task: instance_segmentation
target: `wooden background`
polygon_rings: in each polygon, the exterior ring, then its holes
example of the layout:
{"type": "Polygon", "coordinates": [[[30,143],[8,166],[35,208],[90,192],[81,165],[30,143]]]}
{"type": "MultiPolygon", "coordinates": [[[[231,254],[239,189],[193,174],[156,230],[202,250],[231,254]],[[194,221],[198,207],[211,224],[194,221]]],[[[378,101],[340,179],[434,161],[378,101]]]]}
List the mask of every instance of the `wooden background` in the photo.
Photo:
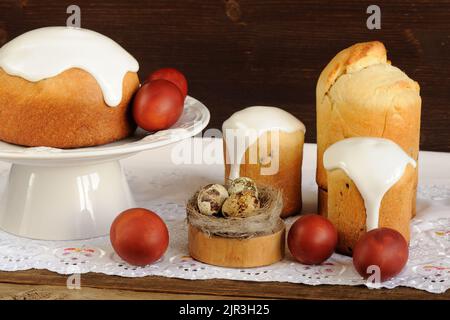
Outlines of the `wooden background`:
{"type": "Polygon", "coordinates": [[[81,7],[81,26],[106,34],[121,44],[137,58],[141,65],[141,78],[158,67],[171,66],[181,69],[190,80],[190,94],[204,102],[212,112],[211,127],[220,128],[222,121],[235,111],[243,107],[258,104],[279,106],[291,112],[304,121],[307,127],[307,142],[315,142],[315,84],[321,70],[338,51],[356,42],[378,39],[386,43],[392,62],[421,84],[423,101],[421,148],[428,150],[450,151],[450,66],[450,1],[376,1],[382,11],[382,29],[370,31],[366,27],[366,8],[375,1],[355,1],[232,0],[167,0],[95,1],[73,0],[68,1],[38,0],[0,0],[0,45],[26,31],[47,25],[65,25],[67,5],[76,4],[81,7]]]}

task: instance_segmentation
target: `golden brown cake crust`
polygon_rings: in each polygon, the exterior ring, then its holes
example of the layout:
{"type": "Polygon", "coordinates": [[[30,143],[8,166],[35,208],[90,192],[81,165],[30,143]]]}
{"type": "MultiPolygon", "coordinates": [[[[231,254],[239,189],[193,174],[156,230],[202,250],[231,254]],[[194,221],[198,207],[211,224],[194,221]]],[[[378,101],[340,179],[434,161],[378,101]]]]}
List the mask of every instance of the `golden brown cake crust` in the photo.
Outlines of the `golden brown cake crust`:
{"type": "MultiPolygon", "coordinates": [[[[358,240],[366,231],[366,212],[364,202],[357,187],[351,179],[346,175],[344,171],[339,170],[328,171],[328,192],[320,190],[320,202],[326,202],[328,207],[326,214],[327,218],[335,225],[338,231],[339,239],[337,250],[341,253],[351,255],[354,246],[358,240]]],[[[409,242],[410,235],[409,224],[411,217],[412,203],[411,199],[415,191],[415,170],[412,166],[408,165],[401,179],[387,191],[382,200],[379,215],[379,227],[388,227],[399,231],[409,242]]]]}
{"type": "Polygon", "coordinates": [[[402,147],[406,153],[416,160],[418,159],[419,145],[421,104],[420,89],[419,85],[399,69],[391,65],[387,58],[387,53],[383,44],[377,41],[356,44],[338,53],[323,70],[318,81],[316,91],[317,121],[317,182],[320,188],[327,190],[327,178],[326,171],[323,165],[323,154],[330,145],[345,138],[362,136],[371,137],[382,137],[392,140],[402,147]]]}
{"type": "Polygon", "coordinates": [[[132,119],[129,105],[135,92],[139,86],[139,80],[136,73],[128,72],[124,78],[122,100],[118,106],[110,107],[105,104],[102,92],[96,80],[89,73],[77,68],[69,69],[54,77],[35,82],[30,82],[22,78],[9,75],[0,68],[0,140],[10,143],[26,146],[43,146],[59,148],[74,148],[101,145],[125,138],[133,133],[136,127],[132,119]]]}
{"type": "MultiPolygon", "coordinates": [[[[279,151],[279,169],[277,173],[273,175],[261,175],[261,167],[270,167],[272,163],[262,164],[260,157],[257,164],[251,164],[249,160],[251,147],[246,151],[245,156],[246,162],[240,165],[240,176],[253,178],[258,184],[272,186],[281,190],[283,197],[283,208],[281,216],[283,218],[300,213],[302,206],[301,183],[301,170],[303,158],[304,132],[300,130],[293,132],[279,132],[279,142],[280,146],[279,151]]],[[[277,149],[271,147],[271,132],[269,131],[260,137],[260,139],[265,137],[268,145],[267,150],[277,149]]],[[[225,168],[225,179],[229,177],[231,165],[226,163],[225,168]]],[[[226,152],[225,139],[224,141],[224,152],[226,152]]],[[[266,154],[262,152],[258,149],[258,154],[266,154]]],[[[255,143],[259,143],[259,138],[255,143]]]]}
{"type": "MultiPolygon", "coordinates": [[[[323,154],[328,147],[338,141],[351,137],[382,137],[396,142],[410,156],[417,161],[419,152],[421,101],[419,84],[411,79],[399,69],[393,66],[387,58],[386,47],[378,41],[358,43],[339,52],[329,63],[322,72],[317,83],[316,92],[317,124],[317,165],[316,180],[319,187],[319,210],[326,215],[326,207],[322,195],[328,191],[327,174],[323,164],[323,154]]],[[[411,215],[415,216],[415,202],[416,198],[415,193],[411,199],[412,203],[411,215]]],[[[418,165],[414,173],[415,177],[414,189],[417,189],[418,165]]]]}

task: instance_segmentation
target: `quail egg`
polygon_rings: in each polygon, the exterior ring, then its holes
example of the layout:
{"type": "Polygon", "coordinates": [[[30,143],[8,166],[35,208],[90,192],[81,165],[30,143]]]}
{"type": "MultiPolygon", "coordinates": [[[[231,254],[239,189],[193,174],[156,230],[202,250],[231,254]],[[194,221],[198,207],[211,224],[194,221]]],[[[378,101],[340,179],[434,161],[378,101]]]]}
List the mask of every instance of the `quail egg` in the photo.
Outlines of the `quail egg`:
{"type": "Polygon", "coordinates": [[[222,213],[226,218],[235,217],[240,217],[242,218],[252,216],[256,214],[256,210],[260,208],[260,203],[255,191],[251,190],[244,190],[244,191],[232,194],[227,198],[223,204],[222,209],[222,213]]]}
{"type": "Polygon", "coordinates": [[[219,213],[221,211],[222,205],[229,195],[225,187],[219,184],[208,184],[201,189],[198,194],[197,198],[197,202],[198,208],[201,213],[205,215],[211,215],[219,213]]]}
{"type": "Polygon", "coordinates": [[[256,185],[256,183],[251,179],[247,177],[240,177],[231,181],[230,185],[228,189],[228,192],[231,196],[231,194],[235,194],[243,191],[246,190],[254,191],[257,197],[258,195],[258,191],[256,185]]]}

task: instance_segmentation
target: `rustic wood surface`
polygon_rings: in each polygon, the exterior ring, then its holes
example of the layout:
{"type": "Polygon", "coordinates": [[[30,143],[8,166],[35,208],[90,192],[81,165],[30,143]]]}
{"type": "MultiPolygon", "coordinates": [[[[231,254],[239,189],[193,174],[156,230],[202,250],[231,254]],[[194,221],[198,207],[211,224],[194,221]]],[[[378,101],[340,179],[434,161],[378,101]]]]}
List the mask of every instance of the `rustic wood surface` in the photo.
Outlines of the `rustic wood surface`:
{"type": "MultiPolygon", "coordinates": [[[[80,290],[68,290],[65,286],[42,285],[34,285],[0,284],[0,300],[97,300],[175,300],[227,300],[234,299],[234,297],[226,296],[203,295],[195,294],[180,294],[138,291],[115,289],[104,289],[84,287],[80,290]]],[[[243,297],[240,299],[253,299],[243,297]]]]}
{"type": "Polygon", "coordinates": [[[74,3],[81,7],[81,25],[112,37],[132,53],[141,64],[140,74],[141,79],[152,70],[164,66],[174,66],[186,73],[190,82],[190,94],[205,102],[212,112],[211,127],[220,128],[221,124],[232,112],[249,105],[275,105],[285,108],[303,120],[307,127],[306,142],[315,142],[315,84],[321,70],[338,51],[356,42],[379,39],[386,44],[391,60],[421,84],[423,97],[422,146],[423,150],[450,151],[450,89],[450,0],[424,1],[385,0],[376,2],[381,7],[382,19],[381,30],[368,30],[366,26],[366,9],[373,1],[299,0],[185,0],[181,1],[145,0],[116,1],[112,0],[91,1],[79,0],[0,0],[0,44],[28,30],[49,25],[64,25],[68,16],[66,12],[67,6],[74,3]]]}
{"type": "MultiPolygon", "coordinates": [[[[189,78],[190,94],[205,102],[212,112],[210,127],[220,128],[222,121],[241,107],[260,104],[281,106],[302,119],[307,127],[307,142],[315,142],[315,84],[321,70],[338,51],[356,42],[379,39],[387,45],[392,62],[421,84],[423,101],[421,148],[427,150],[450,151],[449,109],[450,97],[450,1],[377,1],[382,11],[382,29],[371,31],[366,28],[366,8],[373,1],[259,0],[231,0],[219,1],[185,0],[181,1],[143,0],[116,1],[110,0],[93,1],[77,0],[0,0],[0,45],[25,31],[44,26],[65,24],[67,6],[76,3],[82,10],[82,26],[108,35],[125,47],[141,62],[141,79],[152,70],[165,66],[173,66],[183,71],[189,78]]],[[[77,291],[65,289],[66,277],[46,271],[0,272],[0,298],[12,299],[93,298],[127,298],[146,299],[250,297],[254,298],[347,299],[450,299],[450,293],[435,295],[412,289],[371,290],[361,287],[333,286],[310,286],[281,283],[236,282],[225,280],[193,281],[155,277],[132,279],[94,274],[82,275],[82,290],[77,291]]]]}
{"type": "Polygon", "coordinates": [[[433,294],[409,288],[398,288],[390,290],[385,289],[379,290],[370,290],[364,287],[340,286],[311,286],[288,283],[273,283],[224,280],[196,280],[170,279],[161,277],[128,278],[92,273],[81,275],[81,290],[70,290],[66,288],[67,277],[44,270],[29,270],[31,271],[0,272],[0,298],[11,298],[29,295],[36,298],[44,298],[49,295],[75,299],[90,298],[103,299],[108,291],[112,290],[108,297],[115,298],[129,297],[139,299],[159,299],[176,297],[196,299],[213,298],[217,299],[234,298],[281,299],[339,299],[343,300],[356,299],[442,299],[450,300],[450,292],[443,294],[433,294]],[[24,289],[17,288],[10,285],[22,285],[24,289]],[[98,291],[91,289],[103,289],[98,291]],[[74,291],[81,292],[75,294],[74,291]]]}

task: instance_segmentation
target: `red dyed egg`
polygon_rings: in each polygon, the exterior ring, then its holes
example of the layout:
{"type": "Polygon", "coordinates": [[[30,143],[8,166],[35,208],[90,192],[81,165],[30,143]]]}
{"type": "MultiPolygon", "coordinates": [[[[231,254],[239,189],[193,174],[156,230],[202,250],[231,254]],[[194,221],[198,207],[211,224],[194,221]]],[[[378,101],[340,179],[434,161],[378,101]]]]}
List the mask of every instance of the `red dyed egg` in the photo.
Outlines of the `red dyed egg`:
{"type": "Polygon", "coordinates": [[[336,229],[332,223],[327,219],[317,214],[308,214],[300,217],[290,228],[288,236],[288,246],[291,253],[295,259],[304,264],[320,264],[331,256],[335,250],[338,240],[338,234],[336,229]]]}
{"type": "Polygon", "coordinates": [[[188,86],[187,81],[185,77],[181,72],[176,69],[172,68],[164,68],[157,70],[150,75],[149,74],[148,81],[151,81],[161,79],[167,80],[175,84],[179,89],[183,95],[183,100],[186,96],[188,91],[188,86]]]}
{"type": "Polygon", "coordinates": [[[385,281],[395,276],[401,272],[407,262],[409,253],[408,248],[408,244],[405,239],[398,231],[388,228],[379,228],[370,231],[363,235],[358,241],[353,250],[353,264],[360,275],[366,278],[374,274],[375,270],[379,268],[380,276],[380,281],[385,281]]]}
{"type": "Polygon", "coordinates": [[[143,85],[138,91],[134,99],[133,108],[133,116],[137,124],[142,128],[148,131],[156,131],[166,129],[172,126],[180,117],[183,111],[184,104],[184,100],[181,92],[176,85],[169,81],[160,79],[149,82],[143,85]]]}
{"type": "Polygon", "coordinates": [[[111,225],[110,238],[112,245],[116,253],[124,260],[132,265],[143,266],[157,261],[165,252],[168,246],[169,240],[169,235],[168,230],[163,220],[155,213],[143,208],[134,208],[125,211],[118,215],[111,225]]]}

